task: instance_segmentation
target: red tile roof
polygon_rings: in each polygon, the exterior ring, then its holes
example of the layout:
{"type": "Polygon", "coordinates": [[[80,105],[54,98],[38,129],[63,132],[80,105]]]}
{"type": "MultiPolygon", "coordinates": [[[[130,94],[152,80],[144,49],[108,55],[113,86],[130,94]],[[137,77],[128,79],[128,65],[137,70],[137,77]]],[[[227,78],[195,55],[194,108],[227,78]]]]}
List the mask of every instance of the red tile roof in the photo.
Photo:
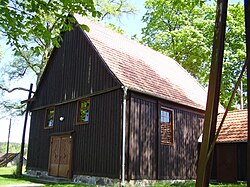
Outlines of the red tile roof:
{"type": "MultiPolygon", "coordinates": [[[[246,110],[236,110],[228,112],[228,113],[224,122],[221,130],[218,137],[217,142],[228,142],[243,141],[247,141],[248,128],[247,127],[248,120],[247,119],[248,115],[248,111],[246,110]]],[[[218,123],[217,124],[217,129],[221,121],[223,116],[223,113],[218,115],[218,120],[217,118],[218,123]]]]}
{"type": "Polygon", "coordinates": [[[129,39],[111,30],[78,15],[74,15],[79,24],[86,24],[90,28],[90,32],[85,32],[110,69],[123,85],[127,86],[129,90],[134,90],[158,97],[167,100],[200,109],[205,110],[206,101],[207,97],[207,93],[201,85],[185,70],[174,60],[135,41],[129,39]]]}

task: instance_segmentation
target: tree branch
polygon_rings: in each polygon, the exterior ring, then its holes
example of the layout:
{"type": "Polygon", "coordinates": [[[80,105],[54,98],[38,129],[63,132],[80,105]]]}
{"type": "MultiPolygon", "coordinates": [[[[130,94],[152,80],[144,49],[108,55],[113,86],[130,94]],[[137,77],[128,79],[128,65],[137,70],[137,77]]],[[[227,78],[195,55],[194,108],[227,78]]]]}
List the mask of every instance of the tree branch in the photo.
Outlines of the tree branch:
{"type": "MultiPolygon", "coordinates": [[[[18,87],[10,89],[4,87],[0,85],[0,89],[4,91],[8,91],[6,92],[10,93],[17,90],[25,91],[29,92],[29,89],[24,88],[20,87],[18,87]]],[[[32,93],[36,93],[34,92],[32,91],[32,93]]]]}

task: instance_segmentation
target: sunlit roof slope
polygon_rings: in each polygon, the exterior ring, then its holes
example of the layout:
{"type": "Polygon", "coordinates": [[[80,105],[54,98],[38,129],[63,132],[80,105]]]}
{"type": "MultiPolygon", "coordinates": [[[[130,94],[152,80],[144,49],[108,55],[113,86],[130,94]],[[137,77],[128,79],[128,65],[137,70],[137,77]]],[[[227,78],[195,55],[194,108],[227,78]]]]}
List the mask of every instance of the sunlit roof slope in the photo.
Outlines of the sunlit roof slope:
{"type": "Polygon", "coordinates": [[[104,60],[107,65],[114,74],[121,82],[121,83],[129,88],[129,89],[155,96],[161,98],[177,103],[203,110],[205,109],[207,93],[201,85],[184,69],[174,60],[141,44],[102,26],[78,15],[74,15],[79,24],[85,24],[90,28],[90,32],[85,32],[95,47],[97,51],[104,60]]]}

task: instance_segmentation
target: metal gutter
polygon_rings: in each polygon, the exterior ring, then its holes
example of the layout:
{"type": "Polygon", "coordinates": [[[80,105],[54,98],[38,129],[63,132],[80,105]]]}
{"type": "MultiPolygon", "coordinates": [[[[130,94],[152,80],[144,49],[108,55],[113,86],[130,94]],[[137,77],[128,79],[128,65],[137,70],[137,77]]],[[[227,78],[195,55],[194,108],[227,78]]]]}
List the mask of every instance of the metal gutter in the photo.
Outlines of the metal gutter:
{"type": "Polygon", "coordinates": [[[123,104],[122,111],[123,109],[122,116],[122,166],[121,171],[122,169],[121,174],[121,185],[124,186],[125,186],[125,150],[126,152],[125,148],[126,138],[125,140],[126,134],[126,106],[127,92],[128,88],[126,86],[122,86],[123,92],[123,102],[122,106],[123,104]]]}

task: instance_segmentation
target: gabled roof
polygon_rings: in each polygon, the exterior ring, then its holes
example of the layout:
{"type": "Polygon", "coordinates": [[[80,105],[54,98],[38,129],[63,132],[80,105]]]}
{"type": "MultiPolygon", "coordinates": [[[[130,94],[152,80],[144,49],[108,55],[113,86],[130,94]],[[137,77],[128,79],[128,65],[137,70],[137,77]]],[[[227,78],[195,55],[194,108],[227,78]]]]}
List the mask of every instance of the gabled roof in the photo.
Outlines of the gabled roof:
{"type": "MultiPolygon", "coordinates": [[[[248,135],[248,110],[235,110],[233,111],[229,111],[223,124],[217,140],[217,142],[238,142],[247,141],[248,135]]],[[[223,117],[223,113],[222,113],[218,115],[217,122],[217,129],[223,117]]]]}
{"type": "Polygon", "coordinates": [[[128,89],[138,91],[174,102],[195,108],[205,110],[206,101],[207,97],[207,93],[201,85],[185,70],[174,60],[135,41],[129,39],[111,30],[78,15],[74,15],[78,23],[87,25],[90,29],[90,32],[85,32],[107,65],[116,77],[120,80],[123,85],[128,87],[128,89]]]}

